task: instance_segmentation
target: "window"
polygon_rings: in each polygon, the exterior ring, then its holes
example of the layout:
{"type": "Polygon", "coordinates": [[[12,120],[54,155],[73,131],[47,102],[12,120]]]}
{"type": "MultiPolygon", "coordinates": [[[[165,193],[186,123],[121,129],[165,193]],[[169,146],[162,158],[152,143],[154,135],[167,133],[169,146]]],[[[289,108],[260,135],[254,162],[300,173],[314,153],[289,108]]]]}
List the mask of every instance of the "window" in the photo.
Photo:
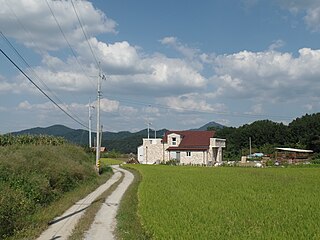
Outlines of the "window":
{"type": "Polygon", "coordinates": [[[187,156],[191,157],[189,156],[191,156],[191,152],[186,152],[187,156]]]}
{"type": "Polygon", "coordinates": [[[172,145],[176,145],[177,144],[176,139],[176,137],[172,137],[172,145]]]}

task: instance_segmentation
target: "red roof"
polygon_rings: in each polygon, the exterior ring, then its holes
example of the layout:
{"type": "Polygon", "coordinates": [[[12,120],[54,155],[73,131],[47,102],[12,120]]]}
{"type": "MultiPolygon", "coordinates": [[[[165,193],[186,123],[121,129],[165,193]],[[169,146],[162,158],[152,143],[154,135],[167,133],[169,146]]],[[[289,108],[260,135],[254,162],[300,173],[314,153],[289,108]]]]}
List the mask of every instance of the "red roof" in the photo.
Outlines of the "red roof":
{"type": "Polygon", "coordinates": [[[167,149],[168,150],[174,150],[189,151],[187,150],[194,151],[203,151],[208,149],[210,144],[210,138],[214,137],[214,131],[169,131],[165,133],[165,134],[162,141],[167,144],[168,139],[168,135],[172,134],[173,133],[180,135],[182,139],[179,145],[180,146],[172,146],[167,149]]]}

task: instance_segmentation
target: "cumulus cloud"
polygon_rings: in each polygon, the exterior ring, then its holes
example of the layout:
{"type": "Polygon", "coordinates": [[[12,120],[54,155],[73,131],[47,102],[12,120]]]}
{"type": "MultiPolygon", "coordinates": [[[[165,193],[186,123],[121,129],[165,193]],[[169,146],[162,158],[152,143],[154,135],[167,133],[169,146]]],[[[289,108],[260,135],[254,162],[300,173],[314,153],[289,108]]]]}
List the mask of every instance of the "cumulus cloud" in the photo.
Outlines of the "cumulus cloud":
{"type": "MultiPolygon", "coordinates": [[[[119,102],[115,100],[111,100],[104,98],[100,100],[100,106],[102,111],[105,112],[114,112],[119,110],[119,106],[120,104],[119,102]]],[[[93,103],[96,105],[97,105],[97,102],[93,103]]]]}
{"type": "MultiPolygon", "coordinates": [[[[30,0],[0,0],[0,27],[7,36],[13,37],[28,47],[32,47],[38,50],[56,50],[67,46],[66,42],[63,38],[55,21],[47,5],[46,1],[30,0]]],[[[94,8],[91,2],[87,1],[74,1],[75,7],[82,21],[85,30],[89,36],[97,34],[110,32],[115,34],[116,22],[108,17],[101,11],[94,8]]],[[[69,42],[75,44],[84,41],[84,37],[73,9],[71,1],[58,1],[48,0],[49,4],[53,11],[57,19],[69,42]]]]}
{"type": "Polygon", "coordinates": [[[33,104],[29,103],[30,102],[26,100],[24,101],[19,103],[17,107],[18,110],[36,110],[49,111],[56,110],[57,108],[53,103],[49,102],[41,103],[37,104],[33,104]]]}
{"type": "Polygon", "coordinates": [[[274,101],[279,99],[284,101],[290,99],[305,96],[315,95],[320,89],[319,81],[320,73],[320,50],[314,50],[307,48],[299,49],[299,56],[295,57],[288,53],[282,53],[274,51],[258,52],[257,53],[245,51],[229,55],[221,55],[217,57],[215,66],[216,76],[210,80],[217,85],[216,96],[222,96],[250,98],[258,98],[272,100],[274,101]]]}
{"type": "Polygon", "coordinates": [[[285,42],[283,40],[279,39],[275,41],[273,41],[273,42],[269,47],[269,51],[273,51],[283,47],[285,44],[285,42]]]}
{"type": "Polygon", "coordinates": [[[194,93],[195,94],[188,94],[177,96],[166,97],[158,100],[159,102],[164,104],[168,106],[170,108],[176,111],[181,112],[199,111],[199,112],[203,111],[204,112],[211,112],[224,111],[226,110],[226,106],[224,104],[220,103],[211,104],[209,103],[198,94],[194,93]]]}
{"type": "Polygon", "coordinates": [[[190,59],[195,58],[199,53],[200,52],[199,49],[197,49],[191,48],[186,45],[181,43],[176,37],[170,36],[171,37],[166,37],[158,41],[164,45],[167,45],[172,47],[179,52],[184,56],[190,59]]]}
{"type": "Polygon", "coordinates": [[[304,16],[304,20],[307,26],[311,31],[318,32],[320,31],[320,1],[318,0],[308,0],[304,1],[298,0],[276,0],[281,6],[289,10],[292,14],[296,14],[300,12],[303,12],[304,16]]]}
{"type": "MultiPolygon", "coordinates": [[[[132,46],[126,41],[120,42],[116,42],[112,44],[107,44],[103,42],[99,41],[95,38],[91,38],[89,41],[95,54],[97,58],[100,62],[102,68],[109,74],[124,75],[131,74],[135,74],[141,72],[146,71],[141,64],[141,59],[136,48],[132,46]]],[[[94,60],[86,41],[82,43],[77,46],[77,51],[80,55],[82,59],[86,59],[92,62],[94,60]]]]}

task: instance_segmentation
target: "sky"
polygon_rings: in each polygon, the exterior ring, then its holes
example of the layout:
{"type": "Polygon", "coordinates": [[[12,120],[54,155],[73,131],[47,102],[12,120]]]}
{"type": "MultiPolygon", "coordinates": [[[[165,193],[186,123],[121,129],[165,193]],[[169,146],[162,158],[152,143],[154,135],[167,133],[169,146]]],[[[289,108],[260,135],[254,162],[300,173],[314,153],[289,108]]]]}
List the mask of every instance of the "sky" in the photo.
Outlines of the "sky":
{"type": "Polygon", "coordinates": [[[173,1],[127,0],[90,1],[81,0],[0,0],[0,47],[3,52],[0,57],[0,134],[35,127],[44,127],[60,124],[76,129],[88,129],[89,105],[92,113],[92,128],[96,128],[97,85],[99,72],[105,76],[101,81],[101,122],[104,131],[137,131],[146,128],[149,121],[154,129],[182,130],[199,127],[211,121],[235,127],[266,119],[286,124],[303,115],[320,111],[320,0],[180,0],[173,1]],[[55,102],[60,108],[53,104],[45,95],[55,102]],[[19,67],[20,72],[9,59],[19,67]]]}

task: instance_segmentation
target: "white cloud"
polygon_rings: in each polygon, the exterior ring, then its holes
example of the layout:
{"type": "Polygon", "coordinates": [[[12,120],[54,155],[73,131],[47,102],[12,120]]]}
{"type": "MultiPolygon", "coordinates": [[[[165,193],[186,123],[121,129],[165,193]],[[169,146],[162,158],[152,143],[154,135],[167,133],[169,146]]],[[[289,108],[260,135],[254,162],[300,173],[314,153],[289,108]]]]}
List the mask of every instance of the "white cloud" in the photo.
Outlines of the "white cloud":
{"type": "MultiPolygon", "coordinates": [[[[107,44],[103,42],[99,41],[95,38],[91,38],[89,41],[95,54],[97,58],[101,63],[101,67],[109,74],[118,74],[122,75],[126,74],[133,74],[145,71],[145,69],[142,69],[141,63],[141,59],[138,53],[136,48],[132,46],[126,41],[120,42],[116,42],[113,44],[107,44]]],[[[84,42],[78,45],[77,51],[81,56],[81,58],[91,62],[94,61],[92,54],[86,42],[84,42]]]]}
{"type": "MultiPolygon", "coordinates": [[[[45,1],[31,0],[0,0],[0,27],[7,36],[13,37],[28,47],[32,47],[38,50],[55,50],[67,46],[66,42],[63,38],[55,21],[45,1]]],[[[114,20],[110,19],[102,12],[94,8],[91,2],[87,1],[74,1],[77,11],[82,21],[85,30],[89,36],[96,34],[110,32],[115,33],[116,24],[114,20]]],[[[48,0],[49,3],[56,17],[68,40],[72,45],[80,41],[81,43],[85,39],[81,30],[76,16],[73,9],[71,1],[56,1],[48,0]]]]}
{"type": "Polygon", "coordinates": [[[283,47],[285,44],[286,43],[282,40],[281,39],[274,41],[269,47],[269,51],[273,51],[283,47]]]}
{"type": "Polygon", "coordinates": [[[306,14],[305,18],[304,18],[307,25],[309,29],[310,29],[315,32],[319,32],[320,30],[320,4],[319,7],[315,8],[312,8],[308,9],[306,14]]]}
{"type": "MultiPolygon", "coordinates": [[[[110,100],[108,99],[104,98],[100,100],[100,103],[101,111],[106,112],[114,112],[119,110],[119,107],[120,103],[118,101],[114,100],[110,100]]],[[[96,105],[97,105],[97,102],[93,103],[96,105]]]]}
{"type": "Polygon", "coordinates": [[[164,45],[167,45],[172,47],[183,55],[189,59],[193,59],[193,58],[197,57],[200,52],[199,49],[197,49],[191,48],[186,45],[182,44],[176,37],[170,36],[171,37],[166,37],[158,41],[164,45]]]}
{"type": "Polygon", "coordinates": [[[33,110],[50,111],[59,109],[52,103],[50,102],[41,103],[37,104],[33,104],[29,103],[30,102],[26,100],[24,101],[19,103],[17,107],[18,110],[33,110]]]}
{"type": "Polygon", "coordinates": [[[276,0],[281,6],[289,10],[292,14],[296,14],[300,12],[303,12],[304,16],[304,20],[307,26],[311,31],[318,32],[320,31],[320,1],[318,0],[276,0]]]}
{"type": "Polygon", "coordinates": [[[280,53],[275,51],[259,52],[258,53],[245,51],[229,55],[221,55],[216,58],[216,64],[215,66],[216,76],[210,80],[216,85],[216,96],[222,96],[263,99],[270,101],[274,101],[281,100],[285,101],[289,99],[316,95],[320,88],[320,84],[318,80],[320,77],[320,50],[314,50],[307,48],[299,49],[299,57],[294,57],[288,53],[280,53]]]}
{"type": "Polygon", "coordinates": [[[195,93],[193,94],[187,94],[179,96],[175,96],[167,97],[160,99],[158,101],[165,104],[170,108],[176,111],[181,112],[188,112],[192,111],[203,112],[210,112],[225,111],[226,107],[224,104],[220,103],[210,104],[204,99],[203,99],[201,95],[195,93]]]}

